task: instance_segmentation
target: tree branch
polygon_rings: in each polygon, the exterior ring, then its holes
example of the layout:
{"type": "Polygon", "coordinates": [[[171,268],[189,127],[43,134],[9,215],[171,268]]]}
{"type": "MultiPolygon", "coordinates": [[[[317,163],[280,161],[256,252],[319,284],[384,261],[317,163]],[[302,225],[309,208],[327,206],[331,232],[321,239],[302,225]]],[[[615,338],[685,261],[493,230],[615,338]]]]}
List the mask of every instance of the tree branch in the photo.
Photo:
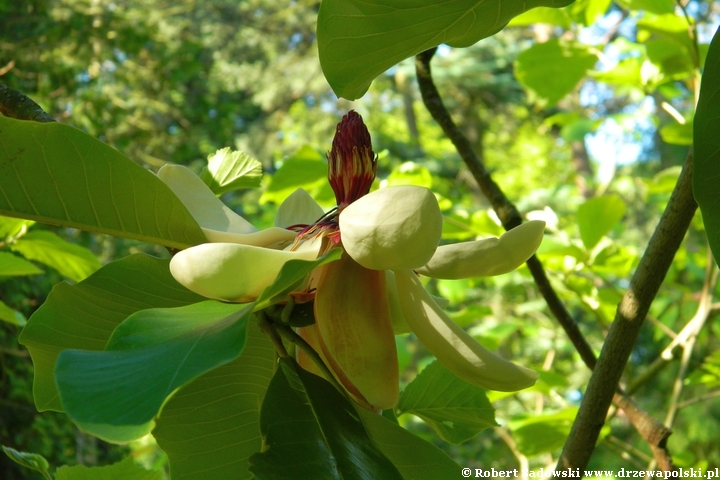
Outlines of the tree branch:
{"type": "MultiPolygon", "coordinates": [[[[482,158],[477,155],[466,138],[454,123],[443,103],[432,77],[430,62],[436,50],[431,49],[416,56],[416,69],[419,86],[424,104],[433,117],[453,144],[497,214],[507,231],[523,222],[517,209],[493,180],[485,166],[482,158]]],[[[588,368],[594,369],[597,362],[594,352],[580,331],[572,317],[552,287],[540,261],[534,256],[528,260],[527,264],[539,289],[549,308],[564,330],[588,368]]],[[[621,389],[615,395],[615,403],[622,408],[639,433],[651,446],[659,465],[671,465],[665,443],[671,432],[658,421],[639,408],[621,389]]],[[[612,385],[610,399],[613,399],[613,393],[618,384],[616,380],[612,385]]],[[[590,443],[590,452],[594,448],[595,440],[590,443]]],[[[599,426],[603,425],[604,417],[599,426]]]]}
{"type": "Polygon", "coordinates": [[[588,463],[623,371],[649,308],[662,283],[676,253],[683,240],[697,206],[692,194],[692,174],[693,158],[691,150],[688,155],[680,176],[666,208],[621,302],[607,336],[575,421],[558,463],[558,468],[584,469],[588,463]]]}
{"type": "Polygon", "coordinates": [[[41,107],[28,97],[22,93],[8,87],[4,84],[0,82],[0,114],[12,118],[23,120],[28,120],[40,122],[54,122],[55,120],[49,115],[43,111],[41,107]]]}

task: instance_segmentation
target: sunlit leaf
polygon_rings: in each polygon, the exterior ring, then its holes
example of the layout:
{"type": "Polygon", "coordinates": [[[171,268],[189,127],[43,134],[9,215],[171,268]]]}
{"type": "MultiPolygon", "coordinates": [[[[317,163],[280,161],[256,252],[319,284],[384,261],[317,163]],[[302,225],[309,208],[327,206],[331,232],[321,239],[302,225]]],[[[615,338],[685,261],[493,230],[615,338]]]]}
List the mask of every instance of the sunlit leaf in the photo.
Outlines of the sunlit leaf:
{"type": "Polygon", "coordinates": [[[238,151],[233,151],[229,148],[224,148],[209,156],[208,157],[208,164],[201,173],[200,177],[210,188],[216,195],[239,189],[248,188],[259,188],[262,176],[262,167],[261,163],[242,152],[238,151]]]}
{"type": "Polygon", "coordinates": [[[566,10],[562,9],[545,7],[539,7],[527,11],[514,18],[508,23],[508,27],[516,27],[532,25],[539,23],[553,25],[565,28],[570,28],[572,21],[566,10]]]}
{"type": "Polygon", "coordinates": [[[187,210],[167,186],[154,175],[109,146],[75,128],[59,123],[41,123],[17,120],[0,116],[0,214],[145,241],[180,248],[203,243],[206,238],[187,210]]]}
{"type": "Polygon", "coordinates": [[[327,181],[327,163],[321,154],[309,146],[303,146],[292,156],[284,160],[281,166],[272,176],[261,198],[262,202],[271,201],[279,204],[287,197],[298,188],[303,188],[317,201],[323,203],[322,199],[331,199],[334,203],[334,196],[327,181]]]}
{"type": "Polygon", "coordinates": [[[0,239],[3,239],[7,237],[16,235],[21,230],[23,226],[29,226],[35,223],[33,221],[17,218],[0,216],[0,239]]]}
{"type": "Polygon", "coordinates": [[[701,84],[699,99],[694,121],[694,152],[693,193],[702,213],[704,223],[709,243],[716,262],[720,262],[720,203],[718,203],[718,174],[720,167],[720,119],[718,113],[720,109],[720,37],[719,30],[715,34],[709,49],[701,84]]]}
{"type": "Polygon", "coordinates": [[[479,2],[475,0],[454,0],[447,2],[429,2],[421,0],[410,0],[395,4],[380,1],[340,0],[324,0],[321,5],[317,23],[318,45],[321,65],[326,78],[337,95],[352,100],[359,98],[365,93],[374,78],[402,60],[444,43],[454,47],[467,47],[499,31],[514,17],[532,8],[541,6],[560,7],[570,4],[573,0],[491,0],[479,2]]]}
{"type": "Polygon", "coordinates": [[[669,144],[689,146],[693,144],[693,122],[687,122],[683,124],[675,123],[669,124],[661,128],[659,132],[663,141],[669,144]]]}
{"type": "Polygon", "coordinates": [[[244,348],[247,325],[253,306],[206,301],[178,308],[142,310],[130,316],[117,327],[109,340],[105,351],[64,350],[58,357],[55,374],[62,405],[71,419],[87,432],[110,441],[124,442],[148,433],[154,425],[153,419],[158,413],[164,401],[174,390],[197,377],[238,357],[244,348]]]}
{"type": "Polygon", "coordinates": [[[20,276],[41,274],[44,272],[32,263],[20,257],[9,252],[4,252],[0,251],[0,281],[3,277],[20,276]]]}
{"type": "Polygon", "coordinates": [[[27,258],[44,264],[57,270],[60,274],[77,282],[81,281],[101,267],[101,263],[92,252],[83,246],[67,242],[54,233],[49,231],[36,230],[28,233],[20,238],[10,246],[13,251],[20,253],[27,258]]]}
{"type": "Polygon", "coordinates": [[[40,410],[62,410],[57,394],[54,375],[55,363],[59,352],[66,349],[103,350],[115,327],[131,314],[143,309],[176,307],[198,302],[204,299],[179,285],[170,274],[167,260],[162,260],[141,254],[136,254],[105,266],[79,284],[72,286],[66,283],[56,285],[45,302],[32,316],[18,340],[29,349],[35,371],[33,389],[36,407],[40,410]]]}
{"type": "Polygon", "coordinates": [[[26,320],[24,316],[19,312],[14,310],[8,306],[0,300],[0,321],[4,321],[8,323],[22,327],[26,324],[26,320]]]}
{"type": "Polygon", "coordinates": [[[631,10],[643,10],[657,14],[672,13],[676,4],[674,0],[616,0],[618,4],[624,8],[631,10]]]}
{"type": "Polygon", "coordinates": [[[55,476],[55,480],[161,480],[164,478],[162,471],[149,471],[141,467],[135,463],[132,457],[128,457],[120,462],[111,465],[99,467],[89,467],[81,465],[73,466],[64,466],[59,468],[55,476]]]}
{"type": "Polygon", "coordinates": [[[595,247],[602,237],[608,233],[622,218],[625,214],[626,208],[625,202],[616,195],[609,195],[601,197],[593,198],[587,201],[578,208],[577,216],[580,235],[584,245],[589,250],[595,247]]]}
{"type": "Polygon", "coordinates": [[[280,359],[280,366],[267,389],[260,416],[260,425],[263,441],[262,453],[255,454],[250,458],[251,470],[258,478],[265,480],[284,480],[290,478],[336,479],[399,479],[403,478],[394,466],[371,441],[353,406],[328,382],[301,369],[292,359],[280,359]]]}
{"type": "Polygon", "coordinates": [[[573,422],[577,414],[578,407],[570,407],[556,413],[545,413],[512,420],[509,425],[516,443],[518,451],[528,457],[547,452],[552,452],[562,447],[570,431],[573,422]]]}
{"type": "Polygon", "coordinates": [[[422,371],[406,388],[402,394],[397,407],[398,413],[408,413],[416,415],[426,421],[445,440],[458,445],[472,438],[484,429],[495,426],[494,409],[488,400],[483,389],[461,380],[436,361],[425,367],[422,371]]]}
{"type": "Polygon", "coordinates": [[[255,322],[249,322],[246,344],[241,356],[236,360],[210,371],[179,389],[163,407],[153,434],[159,445],[168,455],[172,480],[222,480],[229,479],[242,480],[252,478],[248,468],[248,458],[254,453],[260,451],[261,443],[259,420],[262,400],[273,373],[275,364],[275,351],[267,336],[261,333],[255,322]]]}
{"type": "Polygon", "coordinates": [[[521,84],[534,93],[537,97],[551,106],[555,104],[574,89],[580,81],[595,64],[598,56],[586,45],[576,42],[571,42],[558,39],[552,39],[544,43],[535,44],[518,55],[515,65],[515,73],[518,80],[521,84]]]}

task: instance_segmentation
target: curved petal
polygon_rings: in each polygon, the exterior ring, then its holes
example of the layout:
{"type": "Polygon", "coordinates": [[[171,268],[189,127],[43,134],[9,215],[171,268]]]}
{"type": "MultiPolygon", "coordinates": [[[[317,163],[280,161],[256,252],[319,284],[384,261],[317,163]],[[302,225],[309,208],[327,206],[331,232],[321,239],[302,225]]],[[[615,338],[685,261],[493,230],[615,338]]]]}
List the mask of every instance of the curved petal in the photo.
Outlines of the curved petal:
{"type": "Polygon", "coordinates": [[[269,285],[274,281],[283,265],[288,261],[293,259],[312,260],[317,257],[321,242],[315,242],[316,249],[308,248],[299,251],[291,251],[275,250],[231,243],[208,243],[189,248],[177,253],[170,262],[170,270],[174,278],[181,284],[192,291],[208,298],[232,302],[245,302],[254,300],[269,285]]]}
{"type": "Polygon", "coordinates": [[[206,228],[202,228],[208,240],[213,243],[235,243],[245,245],[277,249],[283,249],[292,243],[297,236],[297,233],[282,228],[274,227],[245,234],[213,230],[206,228]]]}
{"type": "Polygon", "coordinates": [[[366,401],[375,410],[395,407],[399,397],[399,378],[397,354],[390,316],[384,272],[366,269],[358,264],[348,255],[344,255],[340,260],[326,265],[319,281],[315,299],[315,314],[321,349],[330,369],[342,385],[354,396],[366,401]]]}
{"type": "Polygon", "coordinates": [[[541,242],[543,237],[545,222],[534,219],[504,233],[500,238],[490,238],[472,242],[466,242],[438,247],[434,255],[427,265],[416,270],[419,273],[436,278],[449,279],[455,279],[499,275],[512,271],[521,265],[534,254],[541,242]]]}
{"type": "Polygon", "coordinates": [[[342,241],[345,248],[355,261],[366,268],[376,270],[399,269],[414,269],[423,266],[432,258],[442,233],[442,216],[436,199],[430,190],[422,187],[408,186],[398,186],[378,190],[362,197],[345,208],[339,215],[339,223],[342,241]]]}
{"type": "Polygon", "coordinates": [[[400,303],[394,272],[391,270],[386,270],[385,272],[388,298],[393,331],[395,335],[411,333],[412,331],[405,318],[400,303]]]}
{"type": "Polygon", "coordinates": [[[303,188],[298,188],[282,202],[278,209],[275,219],[274,226],[284,228],[295,225],[310,225],[314,223],[323,216],[325,212],[309,194],[303,188]]]}
{"type": "Polygon", "coordinates": [[[532,386],[538,377],[536,372],[509,362],[495,355],[484,348],[448,317],[437,305],[423,287],[416,275],[411,270],[395,271],[400,302],[405,318],[415,334],[443,365],[460,378],[475,385],[492,390],[505,391],[516,391],[532,386]]]}
{"type": "Polygon", "coordinates": [[[228,208],[221,202],[204,182],[188,168],[180,165],[166,164],[158,171],[157,175],[178,197],[201,227],[214,231],[248,234],[258,230],[244,219],[228,208]]]}

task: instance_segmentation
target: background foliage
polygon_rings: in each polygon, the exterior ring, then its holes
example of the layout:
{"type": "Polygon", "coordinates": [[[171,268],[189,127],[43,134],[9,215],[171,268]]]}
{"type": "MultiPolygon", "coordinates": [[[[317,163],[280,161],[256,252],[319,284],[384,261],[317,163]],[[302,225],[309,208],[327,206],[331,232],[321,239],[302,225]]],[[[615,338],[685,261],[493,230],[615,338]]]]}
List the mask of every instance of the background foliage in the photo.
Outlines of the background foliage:
{"type": "MultiPolygon", "coordinates": [[[[453,147],[421,104],[411,58],[380,75],[357,103],[336,98],[320,71],[315,23],[321,8],[317,1],[167,1],[52,0],[19,2],[0,0],[0,81],[31,96],[53,117],[79,128],[123,152],[145,168],[156,169],[167,161],[185,164],[200,172],[208,155],[223,147],[241,148],[264,164],[263,188],[222,195],[225,202],[260,226],[271,225],[278,202],[301,185],[326,207],[334,202],[326,183],[323,159],[339,116],[351,107],[363,113],[380,156],[379,179],[388,185],[421,184],[438,193],[445,218],[443,237],[447,242],[501,234],[502,228],[453,147]]],[[[622,295],[666,203],[692,140],[693,118],[707,46],[719,21],[716,1],[579,0],[563,9],[537,8],[514,19],[506,30],[463,49],[441,46],[433,61],[435,80],[453,117],[506,193],[527,218],[544,218],[549,227],[539,254],[555,287],[595,351],[599,351],[622,295]]],[[[408,389],[396,412],[400,423],[447,452],[462,466],[504,469],[555,465],[590,374],[544,304],[526,268],[492,279],[432,281],[430,290],[450,300],[451,317],[487,345],[543,373],[536,387],[515,395],[489,392],[498,427],[476,421],[487,404],[470,404],[458,414],[455,429],[423,410],[423,396],[408,389]]],[[[101,265],[140,251],[167,258],[167,251],[141,242],[0,218],[0,405],[0,444],[42,454],[53,464],[108,465],[129,452],[148,467],[165,469],[164,454],[150,441],[115,447],[77,432],[63,414],[36,413],[31,394],[32,366],[25,350],[16,343],[21,326],[59,281],[79,282],[101,265]]],[[[720,382],[716,271],[698,212],[642,329],[621,382],[641,408],[673,428],[668,447],[678,467],[720,466],[718,386],[720,382]],[[679,346],[673,339],[684,330],[686,338],[679,346]],[[703,313],[699,307],[709,300],[710,309],[703,313]]],[[[645,468],[653,461],[651,451],[620,411],[607,424],[589,467],[598,469],[645,468]]],[[[404,386],[416,377],[445,382],[424,349],[411,337],[397,337],[404,386]]],[[[0,457],[1,478],[39,478],[36,474],[0,457]]]]}

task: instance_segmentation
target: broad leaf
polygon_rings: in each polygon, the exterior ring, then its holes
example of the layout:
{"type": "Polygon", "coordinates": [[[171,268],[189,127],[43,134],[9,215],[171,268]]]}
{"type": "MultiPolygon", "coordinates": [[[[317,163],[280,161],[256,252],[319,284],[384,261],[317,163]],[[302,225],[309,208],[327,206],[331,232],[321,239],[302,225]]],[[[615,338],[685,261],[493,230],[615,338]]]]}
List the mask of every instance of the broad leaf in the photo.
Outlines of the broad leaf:
{"type": "Polygon", "coordinates": [[[212,155],[208,156],[208,165],[201,173],[200,177],[207,186],[217,195],[234,190],[248,188],[259,188],[262,176],[262,167],[261,163],[254,159],[239,151],[233,151],[229,148],[223,148],[212,155]]]}
{"type": "Polygon", "coordinates": [[[576,416],[578,407],[571,407],[556,413],[548,413],[512,420],[509,425],[517,445],[517,449],[524,455],[530,457],[542,453],[555,451],[563,446],[576,416]]]}
{"type": "Polygon", "coordinates": [[[371,441],[352,404],[326,381],[301,369],[291,358],[280,359],[280,365],[268,388],[260,413],[260,425],[263,441],[262,453],[254,454],[250,460],[252,472],[261,480],[284,480],[290,478],[335,479],[399,479],[403,478],[393,465],[371,441]]]}
{"type": "Polygon", "coordinates": [[[24,225],[28,227],[34,223],[33,221],[10,217],[0,216],[0,239],[3,239],[7,237],[16,235],[21,230],[24,225]]]}
{"type": "Polygon", "coordinates": [[[454,47],[469,47],[481,39],[497,33],[514,17],[532,8],[541,6],[560,7],[570,4],[574,0],[454,0],[447,2],[429,2],[422,0],[407,0],[401,3],[389,3],[377,0],[366,1],[356,0],[324,0],[321,4],[317,24],[318,45],[321,65],[326,78],[337,95],[352,100],[359,98],[365,93],[374,78],[404,59],[444,43],[454,47]]]}
{"type": "Polygon", "coordinates": [[[32,263],[18,256],[8,252],[4,252],[0,251],[0,280],[4,277],[34,275],[41,274],[44,272],[32,263]]]}
{"type": "Polygon", "coordinates": [[[698,104],[694,120],[694,152],[693,193],[702,213],[704,223],[707,235],[716,263],[720,263],[720,203],[718,203],[718,173],[720,169],[720,119],[719,113],[720,107],[720,28],[715,34],[709,49],[701,84],[698,104]]]}
{"type": "Polygon", "coordinates": [[[543,23],[557,26],[568,29],[571,27],[572,23],[570,16],[565,9],[561,9],[545,7],[539,7],[527,11],[514,18],[508,23],[508,27],[516,27],[533,25],[537,23],[543,23]]]}
{"type": "Polygon", "coordinates": [[[80,465],[76,466],[64,466],[59,468],[56,473],[55,480],[161,480],[164,478],[162,471],[150,471],[146,470],[135,463],[132,457],[129,457],[113,465],[98,467],[88,467],[80,465]]]}
{"type": "Polygon", "coordinates": [[[669,144],[688,146],[693,144],[693,122],[686,122],[685,124],[681,124],[673,122],[661,128],[659,132],[663,141],[669,144]]]}
{"type": "Polygon", "coordinates": [[[495,426],[494,409],[487,398],[483,389],[468,383],[458,378],[436,361],[426,367],[404,390],[397,407],[398,412],[417,415],[433,427],[442,438],[451,443],[459,444],[474,437],[484,429],[495,426]]]}
{"type": "Polygon", "coordinates": [[[170,261],[157,259],[143,254],[136,254],[105,266],[77,285],[62,283],[55,286],[46,301],[32,316],[20,335],[19,341],[29,349],[34,365],[34,375],[33,391],[37,410],[62,410],[57,394],[54,376],[55,362],[60,351],[67,349],[103,350],[115,327],[133,313],[150,308],[177,307],[201,301],[205,299],[180,286],[171,276],[168,265],[170,261]]]}
{"type": "Polygon", "coordinates": [[[272,176],[261,198],[262,202],[272,201],[279,204],[298,188],[304,188],[316,201],[321,201],[325,198],[334,202],[334,196],[327,180],[327,163],[322,156],[316,150],[309,146],[303,146],[292,156],[284,160],[281,166],[272,176]]]}
{"type": "Polygon", "coordinates": [[[616,0],[618,4],[624,8],[632,10],[642,10],[658,14],[673,13],[676,5],[675,0],[616,0]]]}
{"type": "Polygon", "coordinates": [[[373,442],[390,460],[400,472],[404,480],[458,480],[461,468],[444,452],[434,445],[420,438],[388,419],[360,407],[355,408],[368,434],[373,442]]]}
{"type": "Polygon", "coordinates": [[[205,242],[205,236],[187,210],[167,186],[154,175],[109,146],[75,128],[58,123],[41,123],[16,120],[0,116],[0,214],[28,219],[160,244],[175,248],[183,248],[205,242]]]}
{"type": "Polygon", "coordinates": [[[186,306],[168,309],[148,309],[133,314],[116,328],[104,351],[64,350],[58,357],[55,374],[62,405],[72,420],[87,432],[110,441],[124,442],[148,433],[154,426],[153,418],[157,415],[163,403],[178,387],[203,374],[238,357],[244,348],[247,324],[252,312],[252,305],[228,304],[212,301],[206,301],[186,306]]]}
{"type": "Polygon", "coordinates": [[[158,419],[153,433],[159,445],[168,455],[172,480],[243,480],[252,478],[248,468],[248,457],[261,450],[261,442],[259,421],[261,403],[273,373],[275,364],[275,351],[267,336],[261,333],[255,322],[249,322],[246,345],[242,354],[238,359],[205,374],[179,389],[164,406],[158,419]]]}
{"type": "Polygon", "coordinates": [[[4,321],[8,323],[22,327],[26,324],[26,320],[24,316],[19,312],[14,310],[8,306],[0,300],[0,321],[4,321]]]}
{"type": "Polygon", "coordinates": [[[623,200],[616,195],[610,195],[606,196],[594,198],[587,201],[578,208],[577,216],[581,239],[586,248],[590,250],[596,246],[602,237],[608,233],[623,217],[626,210],[626,206],[623,200]]]}
{"type": "Polygon", "coordinates": [[[549,106],[552,106],[573,90],[590,69],[594,66],[598,58],[587,45],[576,42],[570,42],[558,39],[552,39],[544,43],[536,44],[519,54],[515,63],[515,73],[519,82],[533,93],[549,106]]]}
{"type": "Polygon", "coordinates": [[[80,245],[74,244],[66,241],[54,233],[49,231],[36,230],[32,231],[21,237],[9,247],[14,251],[20,253],[27,258],[44,264],[55,269],[64,276],[78,282],[84,279],[101,267],[101,263],[90,250],[80,245]]]}
{"type": "Polygon", "coordinates": [[[1,446],[5,455],[15,462],[23,466],[42,473],[47,478],[51,478],[48,471],[50,467],[46,459],[42,456],[38,454],[23,452],[18,451],[12,448],[1,446]]]}

